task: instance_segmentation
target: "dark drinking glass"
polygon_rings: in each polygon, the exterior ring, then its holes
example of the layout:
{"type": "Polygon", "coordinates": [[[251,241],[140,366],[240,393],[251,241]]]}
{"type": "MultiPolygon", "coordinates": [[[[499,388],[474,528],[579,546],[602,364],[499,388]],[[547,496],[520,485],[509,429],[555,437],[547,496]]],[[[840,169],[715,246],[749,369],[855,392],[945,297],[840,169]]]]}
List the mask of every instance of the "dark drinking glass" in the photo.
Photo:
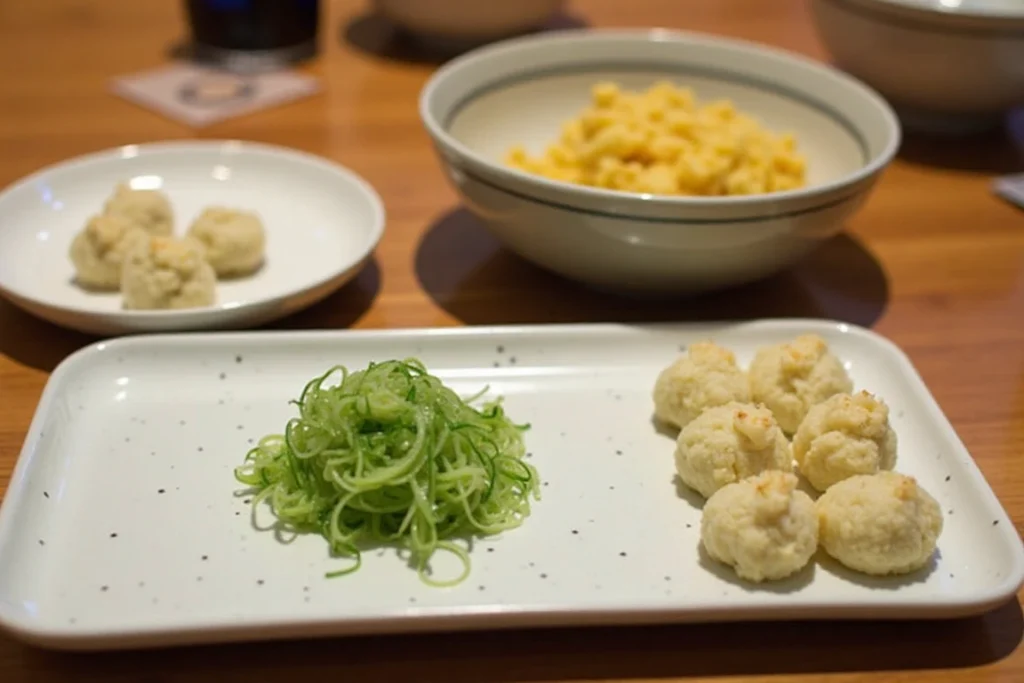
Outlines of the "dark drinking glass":
{"type": "Polygon", "coordinates": [[[193,47],[200,57],[213,57],[220,60],[242,57],[246,53],[258,54],[263,57],[274,57],[282,61],[293,61],[315,55],[320,11],[320,0],[186,0],[187,11],[192,31],[193,47]]]}

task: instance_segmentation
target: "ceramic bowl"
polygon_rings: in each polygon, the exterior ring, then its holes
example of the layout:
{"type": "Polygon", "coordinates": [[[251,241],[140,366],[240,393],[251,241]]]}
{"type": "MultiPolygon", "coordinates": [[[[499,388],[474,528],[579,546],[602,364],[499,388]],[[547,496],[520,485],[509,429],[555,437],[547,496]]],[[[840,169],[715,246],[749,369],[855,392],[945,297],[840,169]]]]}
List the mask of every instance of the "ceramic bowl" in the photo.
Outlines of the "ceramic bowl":
{"type": "Polygon", "coordinates": [[[384,231],[385,211],[377,192],[356,174],[326,159],[286,148],[247,142],[210,140],[129,145],[64,161],[28,176],[0,193],[0,294],[28,312],[60,325],[99,335],[251,327],[279,318],[319,301],[352,279],[369,260],[384,231]],[[76,284],[74,267],[69,257],[69,244],[91,216],[100,212],[115,186],[123,181],[135,189],[159,189],[166,194],[175,213],[175,231],[180,237],[205,206],[224,206],[257,213],[266,232],[265,263],[254,275],[218,282],[215,305],[177,310],[124,310],[120,292],[92,292],[76,284]]]}
{"type": "Polygon", "coordinates": [[[1024,104],[1024,3],[1019,0],[814,0],[811,6],[818,33],[837,65],[877,89],[893,104],[907,128],[932,132],[970,132],[1000,124],[1008,110],[1024,104]]]}
{"type": "Polygon", "coordinates": [[[432,42],[466,44],[480,43],[501,38],[540,27],[565,4],[565,0],[518,0],[514,2],[482,2],[478,0],[431,0],[427,2],[420,0],[372,0],[375,10],[396,25],[416,36],[432,42]]]}
{"type": "Polygon", "coordinates": [[[901,142],[899,121],[883,98],[854,78],[806,58],[757,44],[690,33],[662,31],[574,30],[512,39],[475,50],[446,64],[434,74],[421,92],[420,113],[442,165],[467,207],[511,250],[547,269],[599,288],[668,293],[698,292],[753,281],[785,268],[843,229],[844,222],[862,205],[901,142]],[[694,89],[699,99],[727,98],[772,129],[795,131],[808,164],[808,185],[798,190],[758,195],[718,197],[670,197],[612,191],[554,181],[509,168],[503,161],[508,148],[519,143],[535,154],[558,135],[561,124],[588,104],[593,83],[610,79],[627,88],[641,88],[665,78],[694,89]]]}

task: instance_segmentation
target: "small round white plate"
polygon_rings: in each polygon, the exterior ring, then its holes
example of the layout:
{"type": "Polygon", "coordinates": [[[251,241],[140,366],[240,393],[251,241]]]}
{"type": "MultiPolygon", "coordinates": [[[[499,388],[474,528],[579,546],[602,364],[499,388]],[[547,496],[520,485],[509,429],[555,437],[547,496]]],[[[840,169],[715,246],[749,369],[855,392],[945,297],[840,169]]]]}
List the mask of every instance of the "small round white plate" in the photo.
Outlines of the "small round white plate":
{"type": "Polygon", "coordinates": [[[34,173],[0,193],[0,294],[31,313],[63,326],[103,335],[159,331],[242,328],[257,325],[285,316],[320,300],[352,279],[369,259],[383,234],[385,219],[383,203],[373,188],[356,174],[323,158],[284,148],[239,141],[201,141],[131,145],[76,158],[34,173]],[[167,194],[174,210],[176,235],[182,235],[205,206],[216,205],[256,212],[263,221],[267,235],[266,262],[252,277],[218,282],[215,306],[169,311],[123,311],[119,293],[92,293],[77,287],[68,251],[72,239],[91,215],[97,214],[119,181],[138,189],[159,189],[167,194]]]}

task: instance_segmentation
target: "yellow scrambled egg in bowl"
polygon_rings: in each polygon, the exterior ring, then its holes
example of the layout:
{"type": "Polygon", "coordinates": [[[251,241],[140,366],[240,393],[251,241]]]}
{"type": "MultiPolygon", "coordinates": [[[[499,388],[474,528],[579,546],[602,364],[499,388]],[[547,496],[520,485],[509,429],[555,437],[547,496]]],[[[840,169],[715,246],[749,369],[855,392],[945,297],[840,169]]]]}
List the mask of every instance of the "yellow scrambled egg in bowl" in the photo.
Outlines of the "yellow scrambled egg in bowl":
{"type": "Polygon", "coordinates": [[[505,162],[512,167],[555,180],[611,190],[662,195],[703,196],[751,195],[795,189],[806,185],[806,161],[798,151],[795,135],[775,133],[764,128],[755,118],[738,110],[729,99],[700,103],[691,90],[662,81],[641,92],[628,91],[611,82],[600,82],[592,88],[591,105],[563,125],[561,136],[539,156],[530,156],[522,145],[510,149],[505,162]]]}

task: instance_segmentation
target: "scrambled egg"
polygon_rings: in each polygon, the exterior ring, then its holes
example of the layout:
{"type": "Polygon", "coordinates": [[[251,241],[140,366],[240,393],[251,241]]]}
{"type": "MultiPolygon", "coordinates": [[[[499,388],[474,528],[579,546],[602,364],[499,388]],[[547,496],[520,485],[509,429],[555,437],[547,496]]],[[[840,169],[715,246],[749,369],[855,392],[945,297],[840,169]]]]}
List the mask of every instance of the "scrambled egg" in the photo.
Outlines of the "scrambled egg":
{"type": "Polygon", "coordinates": [[[642,93],[622,90],[615,83],[598,83],[592,90],[592,104],[577,117],[564,123],[560,140],[548,146],[542,157],[531,157],[521,145],[509,150],[506,161],[509,166],[559,181],[621,191],[665,195],[717,196],[759,194],[796,189],[805,185],[805,160],[797,151],[794,135],[771,133],[752,117],[737,110],[728,99],[700,105],[690,90],[661,81],[642,93]]]}

